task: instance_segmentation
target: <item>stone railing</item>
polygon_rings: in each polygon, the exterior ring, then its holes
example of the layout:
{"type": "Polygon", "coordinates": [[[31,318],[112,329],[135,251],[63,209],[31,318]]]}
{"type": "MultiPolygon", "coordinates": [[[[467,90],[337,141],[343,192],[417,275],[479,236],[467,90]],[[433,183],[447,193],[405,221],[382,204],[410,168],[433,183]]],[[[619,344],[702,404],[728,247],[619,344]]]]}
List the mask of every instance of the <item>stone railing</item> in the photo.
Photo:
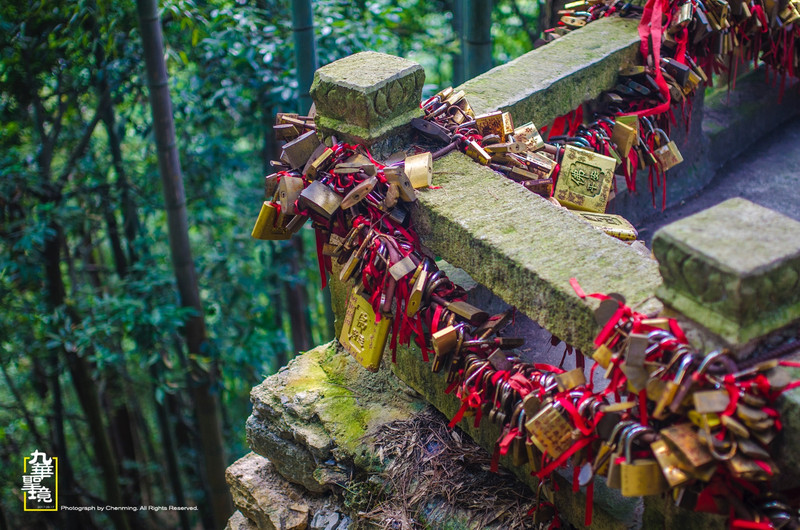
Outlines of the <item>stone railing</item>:
{"type": "MultiPolygon", "coordinates": [[[[491,311],[514,305],[522,312],[510,334],[530,339],[523,357],[558,361],[564,350],[541,347],[552,334],[587,352],[598,330],[593,317],[593,303],[579,299],[568,282],[575,276],[587,292],[618,292],[641,313],[675,312],[695,346],[704,351],[723,346],[744,357],[776,334],[796,333],[800,316],[800,224],[743,200],[734,200],[664,228],[652,245],[658,260],[605,234],[460,153],[451,153],[434,162],[433,189],[421,190],[413,213],[415,226],[426,248],[450,264],[448,275],[468,290],[470,302],[491,311]]],[[[444,377],[432,373],[416,347],[398,349],[397,362],[374,375],[361,371],[349,357],[330,346],[309,352],[253,391],[254,410],[246,428],[251,448],[271,462],[252,454],[230,468],[229,475],[237,507],[248,517],[232,519],[231,528],[269,527],[303,528],[285,521],[308,521],[316,512],[344,522],[346,508],[335,503],[329,491],[356,475],[372,474],[381,468],[380,454],[370,440],[378,425],[411,416],[428,402],[451,418],[461,402],[444,392],[444,377]],[[277,489],[284,511],[271,511],[257,498],[277,489]],[[304,500],[295,485],[322,496],[304,500]],[[420,396],[388,376],[388,368],[420,396]]],[[[517,124],[531,121],[542,126],[614,85],[619,67],[635,60],[639,41],[634,20],[600,20],[461,85],[476,113],[500,109],[509,111],[517,124]]],[[[321,68],[312,87],[321,132],[374,146],[375,152],[388,152],[408,144],[408,122],[421,96],[421,69],[412,62],[368,52],[321,68]],[[336,102],[353,111],[342,113],[336,102]]],[[[754,91],[741,79],[735,108],[727,107],[723,98],[696,96],[689,131],[680,118],[673,131],[687,162],[669,172],[670,201],[678,201],[704,187],[715,170],[769,130],[763,119],[756,126],[748,121],[754,112],[773,117],[772,126],[797,113],[796,105],[774,103],[778,99],[753,78],[754,91]]],[[[594,528],[671,527],[679,524],[691,528],[721,526],[721,518],[684,513],[660,497],[628,499],[596,483],[594,528]]],[[[612,204],[617,211],[635,222],[652,212],[649,193],[629,194],[622,190],[612,204]]],[[[567,479],[555,499],[564,518],[579,527],[584,521],[585,495],[572,493],[567,479]]],[[[800,433],[800,392],[789,392],[782,400],[786,440],[800,433]]],[[[800,480],[800,446],[782,443],[780,461],[787,483],[800,480]]],[[[485,421],[479,431],[463,421],[461,427],[490,452],[499,432],[485,421]]],[[[337,333],[341,327],[347,285],[331,280],[337,333]]],[[[535,479],[501,459],[523,481],[535,487],[535,479]]]]}

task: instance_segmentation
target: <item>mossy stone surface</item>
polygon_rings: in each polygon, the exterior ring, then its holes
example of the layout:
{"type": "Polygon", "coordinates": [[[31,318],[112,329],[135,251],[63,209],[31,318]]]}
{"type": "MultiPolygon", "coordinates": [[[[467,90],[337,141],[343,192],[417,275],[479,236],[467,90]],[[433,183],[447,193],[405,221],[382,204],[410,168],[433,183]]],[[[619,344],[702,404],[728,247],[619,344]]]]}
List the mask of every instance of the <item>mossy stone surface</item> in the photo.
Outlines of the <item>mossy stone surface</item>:
{"type": "Polygon", "coordinates": [[[517,125],[531,120],[539,127],[550,124],[555,118],[570,111],[615,85],[619,68],[634,62],[639,49],[638,20],[612,17],[598,20],[551,42],[546,46],[534,50],[468,81],[457,88],[465,91],[469,102],[477,114],[498,110],[509,111],[517,125]]]}
{"type": "Polygon", "coordinates": [[[663,227],[654,236],[653,251],[659,261],[664,283],[657,294],[665,303],[723,338],[732,345],[741,345],[800,320],[800,222],[741,198],[734,198],[663,227]]]}
{"type": "Polygon", "coordinates": [[[425,76],[423,67],[413,61],[390,55],[369,51],[355,54],[321,67],[316,71],[310,93],[316,105],[318,130],[326,136],[334,134],[340,139],[353,143],[371,145],[387,138],[407,127],[412,118],[423,116],[419,105],[425,76]]]}
{"type": "Polygon", "coordinates": [[[594,299],[581,300],[570,285],[570,278],[576,278],[586,292],[622,293],[630,305],[645,313],[657,312],[663,307],[653,296],[661,281],[656,261],[643,256],[626,244],[599,231],[569,212],[558,207],[460,153],[452,153],[434,162],[433,184],[439,188],[420,190],[418,205],[414,210],[414,225],[426,246],[453,265],[463,269],[477,281],[561,339],[584,351],[592,351],[594,338],[599,331],[593,316],[594,299]]]}
{"type": "Polygon", "coordinates": [[[425,406],[424,402],[397,391],[398,383],[386,369],[374,375],[366,371],[349,355],[341,350],[335,341],[315,348],[291,361],[289,365],[254,388],[251,393],[253,411],[246,425],[248,443],[253,451],[269,459],[281,475],[313,492],[323,492],[329,489],[328,485],[339,475],[346,477],[350,467],[356,466],[362,469],[373,469],[381,465],[370,444],[371,436],[380,424],[399,419],[406,419],[425,406]]]}

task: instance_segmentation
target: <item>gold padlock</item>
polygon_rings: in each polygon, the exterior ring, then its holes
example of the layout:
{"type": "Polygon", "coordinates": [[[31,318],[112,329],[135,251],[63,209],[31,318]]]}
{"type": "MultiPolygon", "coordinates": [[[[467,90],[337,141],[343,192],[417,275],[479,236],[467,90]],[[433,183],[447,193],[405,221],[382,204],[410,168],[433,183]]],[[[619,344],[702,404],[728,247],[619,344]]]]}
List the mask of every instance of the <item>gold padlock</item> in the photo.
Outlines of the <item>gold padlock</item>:
{"type": "Polygon", "coordinates": [[[443,357],[454,351],[458,340],[458,327],[450,325],[432,334],[432,342],[434,351],[437,356],[443,357]]]}
{"type": "Polygon", "coordinates": [[[429,151],[409,156],[405,158],[404,172],[415,189],[425,188],[431,186],[433,170],[432,165],[432,155],[429,151]]]}
{"type": "Polygon", "coordinates": [[[725,411],[730,401],[729,393],[725,390],[721,389],[720,390],[698,391],[693,393],[692,397],[696,413],[702,414],[719,413],[725,411]]]}
{"type": "Polygon", "coordinates": [[[612,158],[587,150],[568,145],[565,149],[560,172],[556,185],[554,197],[564,206],[575,209],[604,213],[607,205],[617,161],[612,158]]]}
{"type": "Polygon", "coordinates": [[[513,136],[516,141],[522,142],[527,146],[528,151],[533,152],[543,148],[545,143],[538,130],[532,122],[529,122],[516,128],[513,132],[513,136]]]}
{"type": "Polygon", "coordinates": [[[627,157],[631,149],[638,138],[638,132],[632,127],[616,119],[613,129],[611,140],[617,147],[619,154],[623,157],[627,157]]]}
{"type": "Polygon", "coordinates": [[[586,384],[586,378],[583,369],[579,368],[576,368],[555,376],[559,391],[564,392],[586,384]]]}
{"type": "Polygon", "coordinates": [[[619,440],[616,444],[608,462],[608,467],[606,481],[607,487],[615,489],[620,489],[622,484],[621,473],[621,466],[617,461],[623,458],[626,441],[628,437],[637,432],[644,432],[646,429],[640,425],[628,425],[623,427],[619,435],[619,440]]]}
{"type": "Polygon", "coordinates": [[[308,209],[313,211],[325,219],[329,221],[342,203],[342,198],[328,186],[320,181],[314,181],[301,192],[298,198],[298,204],[303,210],[308,209]]]}
{"type": "Polygon", "coordinates": [[[592,359],[603,368],[606,369],[609,367],[613,353],[604,343],[592,354],[592,359]]]}
{"type": "Polygon", "coordinates": [[[341,208],[345,210],[354,206],[364,199],[375,187],[378,182],[377,177],[369,177],[352,188],[348,194],[342,199],[341,208]]]}
{"type": "Polygon", "coordinates": [[[315,130],[310,130],[288,143],[284,145],[282,150],[281,159],[287,162],[294,170],[305,166],[312,154],[317,148],[321,142],[315,130]]]}
{"type": "Polygon", "coordinates": [[[678,148],[676,143],[668,138],[664,131],[660,129],[655,130],[668,142],[664,145],[662,145],[653,151],[653,155],[656,159],[662,171],[666,171],[683,162],[683,158],[678,148]]]}
{"type": "Polygon", "coordinates": [[[481,136],[486,136],[492,134],[505,138],[504,130],[503,115],[503,111],[494,111],[485,114],[479,115],[475,117],[475,127],[481,136]]]}
{"type": "Polygon", "coordinates": [[[405,172],[403,168],[396,166],[386,166],[383,171],[388,183],[397,185],[400,195],[400,199],[406,202],[414,202],[416,199],[416,195],[414,191],[414,187],[405,172]]]}
{"type": "Polygon", "coordinates": [[[427,259],[423,259],[419,264],[412,280],[413,285],[406,307],[406,314],[409,318],[414,316],[419,310],[421,305],[425,287],[428,279],[428,271],[429,263],[427,259]]]}
{"type": "Polygon", "coordinates": [[[281,214],[286,215],[296,215],[295,203],[300,195],[304,188],[304,182],[301,177],[283,176],[278,186],[278,198],[281,205],[281,214]]]}
{"type": "Polygon", "coordinates": [[[631,432],[625,441],[625,461],[620,466],[621,494],[626,497],[634,497],[660,494],[668,490],[669,486],[662,473],[658,462],[654,458],[632,459],[632,444],[635,439],[648,431],[648,429],[631,432]]]}
{"type": "Polygon", "coordinates": [[[558,405],[551,403],[543,408],[532,418],[526,422],[525,426],[533,442],[540,451],[546,452],[553,458],[557,458],[571,447],[573,443],[572,434],[573,428],[569,421],[560,411],[558,405]]]}
{"type": "Polygon", "coordinates": [[[251,237],[262,240],[285,240],[290,238],[292,234],[287,230],[285,226],[276,226],[277,216],[277,206],[270,202],[263,202],[261,210],[251,233],[251,237]]]}
{"type": "Polygon", "coordinates": [[[706,446],[701,441],[696,430],[691,423],[681,423],[662,429],[660,432],[661,437],[687,462],[693,471],[700,469],[714,461],[713,457],[706,446]]]}
{"type": "Polygon", "coordinates": [[[673,379],[666,382],[664,391],[656,403],[653,413],[653,417],[657,419],[665,419],[668,413],[667,412],[669,405],[672,404],[679,389],[693,361],[692,354],[685,354],[680,360],[680,364],[673,379]]]}
{"type": "Polygon", "coordinates": [[[333,150],[324,144],[320,144],[308,160],[303,169],[303,174],[310,179],[315,179],[320,171],[326,170],[332,160],[333,154],[333,150]]]}
{"type": "Polygon", "coordinates": [[[638,236],[638,232],[633,225],[624,218],[618,215],[576,210],[572,212],[609,235],[623,241],[635,241],[638,236]]]}
{"type": "Polygon", "coordinates": [[[672,451],[662,438],[651,443],[650,446],[655,458],[659,465],[663,475],[670,487],[678,487],[689,482],[693,478],[690,474],[682,468],[686,466],[681,462],[679,457],[672,451]]]}
{"type": "Polygon", "coordinates": [[[470,140],[467,144],[466,154],[478,162],[484,165],[488,165],[491,159],[491,155],[482,147],[474,140],[470,140]]]}
{"type": "Polygon", "coordinates": [[[357,288],[353,288],[348,299],[345,317],[339,339],[343,347],[363,366],[368,370],[374,372],[378,370],[382,356],[387,340],[392,321],[392,316],[382,315],[380,321],[376,322],[376,314],[369,302],[359,293],[357,288]]]}

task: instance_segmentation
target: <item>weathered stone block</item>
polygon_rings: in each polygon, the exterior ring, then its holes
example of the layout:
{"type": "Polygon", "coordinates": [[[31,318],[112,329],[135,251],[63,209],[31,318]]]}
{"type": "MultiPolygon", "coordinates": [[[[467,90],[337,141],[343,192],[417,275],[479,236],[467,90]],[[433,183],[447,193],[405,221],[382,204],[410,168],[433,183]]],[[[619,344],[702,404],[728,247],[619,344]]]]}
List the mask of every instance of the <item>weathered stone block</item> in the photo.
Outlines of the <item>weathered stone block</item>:
{"type": "Polygon", "coordinates": [[[311,507],[304,501],[304,493],[302,489],[288,482],[276,473],[270,461],[254,453],[250,453],[233,464],[226,470],[226,480],[230,487],[234,503],[244,517],[232,517],[229,523],[229,527],[242,529],[257,528],[265,530],[279,529],[284,530],[304,530],[308,525],[311,507]]]}
{"type": "Polygon", "coordinates": [[[244,516],[241,512],[237,510],[229,519],[227,524],[224,530],[258,530],[258,527],[256,523],[244,516]]]}
{"type": "Polygon", "coordinates": [[[369,51],[355,54],[317,69],[310,91],[317,110],[316,122],[319,131],[326,135],[334,134],[341,140],[370,146],[408,127],[412,118],[423,116],[419,104],[425,77],[423,68],[415,62],[391,55],[369,51]]]}
{"type": "Polygon", "coordinates": [[[653,296],[661,280],[655,260],[643,256],[632,247],[599,231],[573,214],[553,204],[460,153],[452,153],[434,162],[434,184],[439,188],[420,190],[418,208],[414,209],[414,225],[424,244],[436,254],[455,266],[463,269],[477,281],[561,339],[584,351],[592,351],[594,338],[599,331],[593,316],[594,301],[581,301],[570,285],[570,278],[575,277],[587,292],[615,292],[623,294],[630,305],[645,313],[657,312],[663,307],[653,296]]]}
{"type": "Polygon", "coordinates": [[[334,342],[316,348],[294,359],[289,365],[254,388],[251,393],[253,412],[246,425],[248,443],[253,451],[270,459],[278,472],[288,480],[313,492],[322,493],[330,490],[330,484],[346,480],[352,466],[368,469],[376,465],[375,454],[370,449],[370,438],[378,425],[397,419],[405,419],[423,407],[423,403],[395,390],[400,384],[385,369],[374,376],[365,370],[351,357],[338,352],[334,342]]]}
{"type": "Polygon", "coordinates": [[[498,110],[509,111],[517,124],[533,121],[539,127],[549,124],[555,118],[576,108],[582,103],[595,97],[615,84],[620,66],[634,62],[639,48],[638,20],[611,17],[596,21],[545,46],[534,50],[468,81],[457,89],[465,91],[469,102],[477,114],[498,110]]]}
{"type": "Polygon", "coordinates": [[[659,262],[664,283],[657,293],[662,301],[721,337],[731,345],[743,345],[800,319],[800,223],[783,215],[740,198],[734,198],[664,227],[654,235],[653,250],[659,262]]]}

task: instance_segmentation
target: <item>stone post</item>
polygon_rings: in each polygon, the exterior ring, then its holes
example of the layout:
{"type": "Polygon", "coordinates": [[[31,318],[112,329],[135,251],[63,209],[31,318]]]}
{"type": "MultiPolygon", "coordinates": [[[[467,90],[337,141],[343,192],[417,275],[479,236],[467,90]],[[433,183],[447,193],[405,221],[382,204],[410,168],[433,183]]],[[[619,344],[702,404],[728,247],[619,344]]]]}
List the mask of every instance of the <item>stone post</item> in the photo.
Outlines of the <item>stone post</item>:
{"type": "Polygon", "coordinates": [[[338,139],[367,146],[377,156],[386,155],[407,145],[411,118],[422,117],[423,113],[419,105],[425,76],[422,66],[412,61],[390,55],[370,51],[359,53],[336,61],[316,70],[310,92],[316,107],[316,121],[318,129],[325,137],[335,135],[338,139]]]}
{"type": "Polygon", "coordinates": [[[656,294],[667,305],[698,325],[691,339],[699,349],[707,351],[722,347],[728,348],[739,358],[746,357],[768,338],[783,330],[797,328],[800,323],[800,222],[741,198],[734,198],[664,227],[654,235],[653,248],[664,282],[656,294]]]}

